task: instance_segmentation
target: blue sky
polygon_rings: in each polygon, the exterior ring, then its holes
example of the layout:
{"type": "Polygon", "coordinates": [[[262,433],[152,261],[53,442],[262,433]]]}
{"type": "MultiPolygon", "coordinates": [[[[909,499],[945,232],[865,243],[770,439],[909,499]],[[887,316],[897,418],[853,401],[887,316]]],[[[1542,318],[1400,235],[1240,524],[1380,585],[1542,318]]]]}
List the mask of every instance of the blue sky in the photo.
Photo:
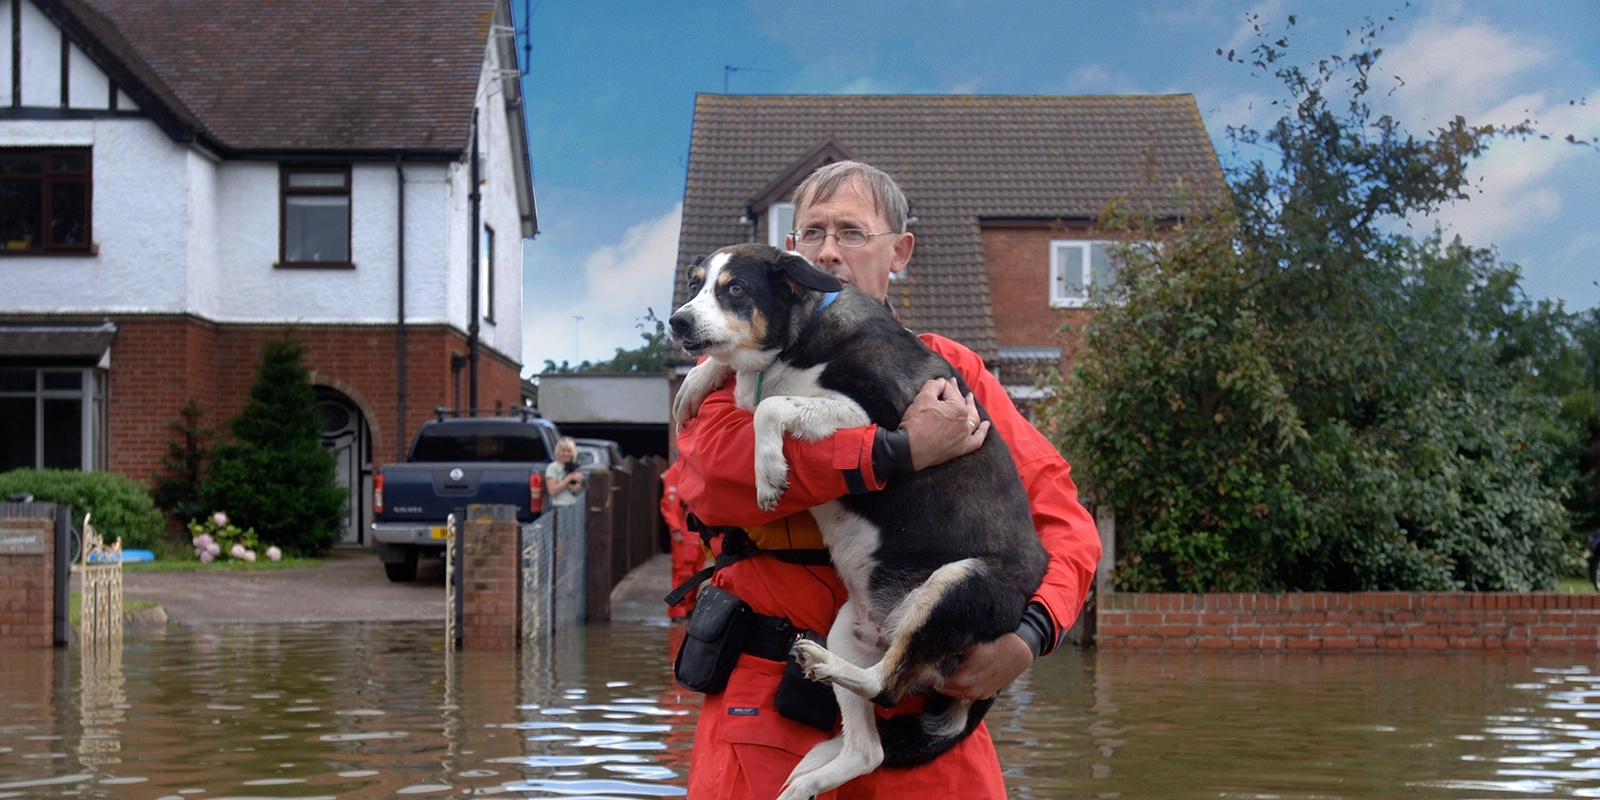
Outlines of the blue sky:
{"type": "MultiPolygon", "coordinates": [[[[1586,138],[1600,136],[1600,3],[1595,0],[1364,2],[1165,0],[1132,3],[933,0],[833,2],[606,0],[528,0],[532,9],[525,93],[541,234],[524,249],[524,364],[535,373],[546,360],[602,359],[641,342],[635,324],[648,307],[667,315],[695,93],[750,93],[1194,94],[1224,164],[1256,157],[1233,149],[1225,134],[1228,125],[1265,125],[1277,118],[1282,92],[1273,80],[1215,55],[1218,48],[1246,53],[1255,41],[1255,24],[1273,36],[1288,34],[1291,60],[1303,64],[1354,49],[1346,33],[1368,16],[1385,24],[1377,85],[1397,87],[1377,100],[1380,108],[1420,133],[1461,114],[1474,123],[1514,123],[1531,117],[1543,129],[1586,138]]],[[[1472,244],[1497,247],[1502,259],[1522,265],[1525,291],[1534,298],[1563,298],[1570,309],[1600,304],[1600,148],[1536,141],[1498,143],[1477,166],[1474,194],[1431,219],[1472,244]]],[[[510,0],[520,23],[525,0],[510,0]]]]}

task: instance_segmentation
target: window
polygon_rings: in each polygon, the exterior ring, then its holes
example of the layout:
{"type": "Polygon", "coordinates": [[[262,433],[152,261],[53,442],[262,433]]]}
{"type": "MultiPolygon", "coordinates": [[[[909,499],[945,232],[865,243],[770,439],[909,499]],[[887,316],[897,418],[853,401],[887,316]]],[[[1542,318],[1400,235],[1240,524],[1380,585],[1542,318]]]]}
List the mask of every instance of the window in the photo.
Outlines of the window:
{"type": "Polygon", "coordinates": [[[21,468],[45,468],[89,471],[105,469],[105,374],[103,370],[82,368],[44,369],[0,368],[0,472],[21,468]]]}
{"type": "Polygon", "coordinates": [[[352,267],[350,251],[351,210],[350,167],[285,167],[280,171],[280,267],[352,267]]]}
{"type": "Polygon", "coordinates": [[[1107,290],[1115,283],[1116,271],[1115,258],[1111,251],[1118,243],[1102,241],[1054,240],[1051,244],[1050,281],[1050,305],[1057,308],[1080,307],[1088,305],[1096,294],[1107,290]]]}
{"type": "Polygon", "coordinates": [[[785,202],[783,203],[773,203],[767,210],[768,234],[768,241],[769,245],[780,248],[785,248],[785,239],[788,233],[793,229],[794,215],[794,204],[785,202]]]}
{"type": "Polygon", "coordinates": [[[479,279],[481,314],[483,319],[493,323],[495,299],[494,288],[494,248],[495,236],[492,228],[485,225],[480,233],[479,252],[479,279]]]}
{"type": "Polygon", "coordinates": [[[90,221],[91,215],[91,152],[89,148],[23,149],[2,148],[0,152],[0,248],[10,254],[91,253],[90,221]]]}

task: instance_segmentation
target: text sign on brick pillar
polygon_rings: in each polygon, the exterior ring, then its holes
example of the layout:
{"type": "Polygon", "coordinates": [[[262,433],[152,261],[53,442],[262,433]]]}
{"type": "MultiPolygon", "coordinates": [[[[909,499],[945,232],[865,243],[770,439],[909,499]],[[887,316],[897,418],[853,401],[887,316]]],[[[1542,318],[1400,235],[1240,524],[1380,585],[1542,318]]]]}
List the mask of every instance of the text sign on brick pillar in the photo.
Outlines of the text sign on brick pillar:
{"type": "Polygon", "coordinates": [[[55,521],[51,518],[39,516],[0,516],[0,650],[53,647],[54,640],[55,571],[53,561],[55,521]]]}
{"type": "Polygon", "coordinates": [[[516,649],[520,640],[520,525],[516,519],[517,507],[510,505],[475,505],[468,506],[462,529],[463,540],[461,569],[462,615],[461,641],[464,650],[495,650],[516,649]]]}

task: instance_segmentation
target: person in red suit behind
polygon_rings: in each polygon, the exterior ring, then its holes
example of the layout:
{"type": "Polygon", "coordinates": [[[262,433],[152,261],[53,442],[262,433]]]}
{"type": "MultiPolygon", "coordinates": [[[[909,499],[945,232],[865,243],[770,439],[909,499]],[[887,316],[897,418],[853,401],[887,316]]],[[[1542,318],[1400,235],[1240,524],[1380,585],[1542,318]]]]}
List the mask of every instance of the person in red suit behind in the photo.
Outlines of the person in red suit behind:
{"type": "MultiPolygon", "coordinates": [[[[707,558],[699,536],[687,530],[687,508],[680,498],[678,489],[679,473],[678,463],[674,462],[663,474],[663,494],[660,503],[660,512],[667,525],[671,548],[671,586],[677,586],[702,569],[707,558]]],[[[698,590],[690,592],[681,602],[668,607],[668,617],[673,620],[686,619],[693,610],[698,590]]]]}

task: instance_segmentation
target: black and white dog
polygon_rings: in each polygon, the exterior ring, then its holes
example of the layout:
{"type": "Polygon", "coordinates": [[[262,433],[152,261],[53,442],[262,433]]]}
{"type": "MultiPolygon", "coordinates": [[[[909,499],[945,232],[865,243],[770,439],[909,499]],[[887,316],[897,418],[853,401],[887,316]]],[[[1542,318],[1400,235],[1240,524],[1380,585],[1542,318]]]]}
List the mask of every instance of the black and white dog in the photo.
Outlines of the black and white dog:
{"type": "MultiPolygon", "coordinates": [[[[849,596],[827,636],[827,649],[801,639],[794,652],[810,678],[831,681],[842,712],[842,734],[814,748],[791,773],[781,800],[819,795],[880,766],[913,766],[930,761],[971,734],[993,701],[959,701],[936,692],[969,646],[1015,631],[1049,561],[1033,527],[1027,497],[1007,446],[992,429],[980,450],[943,464],[893,478],[882,491],[850,495],[811,510],[849,596]],[[871,702],[890,705],[913,693],[926,696],[922,713],[875,723],[871,702]]],[[[694,263],[688,280],[692,298],[669,318],[673,337],[689,354],[711,356],[688,374],[673,405],[679,421],[693,415],[706,396],[734,371],[736,403],[755,414],[757,503],[770,510],[788,485],[782,443],[785,432],[811,442],[870,422],[895,430],[924,382],[947,377],[971,393],[954,368],[904,328],[882,303],[826,274],[797,253],[745,243],[723,249],[694,263]]]]}

